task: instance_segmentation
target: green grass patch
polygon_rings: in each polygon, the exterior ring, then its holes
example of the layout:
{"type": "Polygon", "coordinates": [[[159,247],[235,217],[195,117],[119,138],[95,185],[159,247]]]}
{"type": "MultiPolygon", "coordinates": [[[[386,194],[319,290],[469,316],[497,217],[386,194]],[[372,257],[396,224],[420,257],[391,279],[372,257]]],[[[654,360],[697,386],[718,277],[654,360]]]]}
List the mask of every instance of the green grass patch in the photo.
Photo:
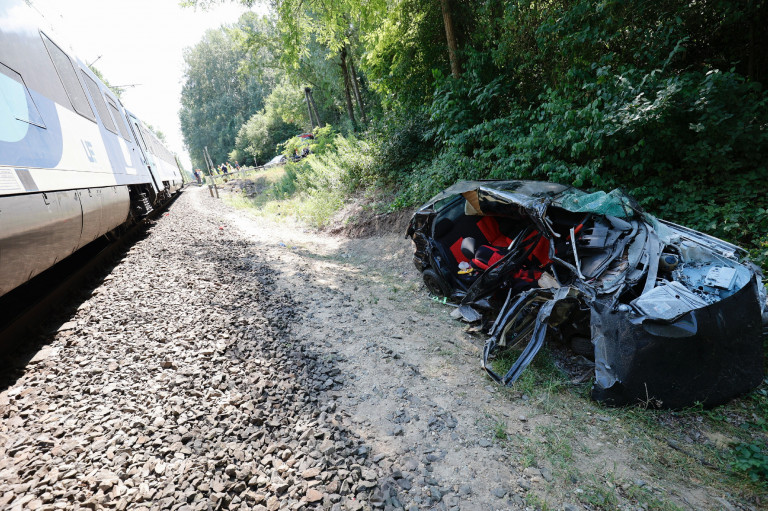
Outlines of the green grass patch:
{"type": "Polygon", "coordinates": [[[252,183],[246,187],[241,195],[228,198],[228,202],[235,207],[250,209],[257,213],[277,220],[289,218],[294,218],[311,226],[318,228],[327,226],[336,212],[345,204],[345,196],[342,190],[338,189],[317,188],[300,191],[297,185],[297,176],[293,166],[288,165],[267,169],[260,173],[253,176],[252,183]]]}
{"type": "MultiPolygon", "coordinates": [[[[568,381],[565,373],[556,366],[551,352],[548,347],[544,346],[535,357],[529,367],[524,370],[518,380],[512,385],[512,389],[532,397],[548,397],[552,394],[556,394],[567,388],[568,381]]],[[[508,349],[498,353],[495,359],[491,361],[491,368],[500,376],[505,375],[520,356],[523,350],[508,349]]]]}

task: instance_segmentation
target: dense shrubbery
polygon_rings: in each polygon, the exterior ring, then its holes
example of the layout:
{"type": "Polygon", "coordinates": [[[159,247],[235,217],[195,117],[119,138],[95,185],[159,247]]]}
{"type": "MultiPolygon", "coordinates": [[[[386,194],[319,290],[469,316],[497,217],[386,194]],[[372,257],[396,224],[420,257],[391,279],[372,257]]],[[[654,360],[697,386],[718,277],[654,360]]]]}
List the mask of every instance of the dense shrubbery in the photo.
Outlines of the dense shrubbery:
{"type": "Polygon", "coordinates": [[[733,72],[692,72],[665,77],[659,72],[613,75],[598,67],[592,81],[578,89],[544,90],[535,105],[510,105],[507,115],[489,119],[478,100],[500,90],[497,80],[484,87],[465,81],[444,80],[437,90],[431,109],[434,136],[444,150],[420,173],[411,173],[403,196],[407,201],[420,202],[456,179],[493,178],[517,178],[550,180],[587,188],[625,188],[653,213],[755,248],[768,240],[768,197],[763,184],[768,176],[768,94],[733,72]]]}
{"type": "MultiPolygon", "coordinates": [[[[347,197],[358,189],[374,187],[374,177],[373,166],[376,152],[371,143],[353,136],[344,136],[329,125],[314,130],[314,139],[308,145],[311,151],[309,155],[295,162],[289,162],[286,166],[286,173],[280,182],[273,186],[270,192],[275,199],[290,199],[296,203],[292,209],[296,216],[316,226],[324,226],[331,219],[332,215],[344,205],[347,197]]],[[[305,140],[295,136],[279,146],[288,158],[295,154],[300,154],[307,145],[305,140]]]]}

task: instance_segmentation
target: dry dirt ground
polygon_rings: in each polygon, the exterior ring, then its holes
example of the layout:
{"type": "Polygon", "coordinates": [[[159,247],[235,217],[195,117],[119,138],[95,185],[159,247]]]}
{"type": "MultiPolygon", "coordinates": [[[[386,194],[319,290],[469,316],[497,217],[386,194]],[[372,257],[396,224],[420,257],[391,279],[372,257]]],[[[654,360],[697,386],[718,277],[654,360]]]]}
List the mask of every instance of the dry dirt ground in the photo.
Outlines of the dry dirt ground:
{"type": "MultiPolygon", "coordinates": [[[[746,508],[731,497],[684,478],[663,480],[634,453],[628,433],[617,424],[617,419],[581,396],[569,401],[583,407],[582,411],[553,409],[545,391],[534,398],[518,391],[499,388],[486,377],[479,364],[484,337],[450,317],[452,307],[430,299],[412,262],[413,243],[405,237],[401,219],[380,222],[386,229],[371,237],[355,238],[316,232],[286,219],[278,223],[243,209],[233,209],[218,220],[225,229],[236,229],[263,248],[263,257],[273,262],[276,286],[299,304],[299,315],[291,326],[291,336],[339,359],[339,368],[349,376],[337,398],[353,430],[365,438],[375,453],[384,453],[418,477],[405,490],[406,498],[421,508],[437,507],[446,488],[459,497],[460,509],[707,509],[746,508]]],[[[206,215],[211,199],[206,192],[192,190],[200,215],[206,215]]]]}

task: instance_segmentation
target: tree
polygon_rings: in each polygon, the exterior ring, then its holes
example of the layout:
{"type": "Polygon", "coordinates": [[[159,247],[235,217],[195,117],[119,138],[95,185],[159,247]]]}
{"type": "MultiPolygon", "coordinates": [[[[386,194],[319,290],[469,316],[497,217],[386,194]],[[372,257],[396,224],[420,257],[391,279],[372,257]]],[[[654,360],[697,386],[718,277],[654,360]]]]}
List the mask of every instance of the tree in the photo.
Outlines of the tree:
{"type": "Polygon", "coordinates": [[[149,129],[162,143],[166,144],[167,140],[165,135],[160,129],[156,128],[152,125],[147,123],[144,123],[147,129],[149,129]]]}
{"type": "Polygon", "coordinates": [[[446,38],[444,24],[440,9],[436,9],[435,0],[403,0],[392,7],[376,27],[365,35],[366,47],[361,59],[361,68],[369,80],[370,86],[377,92],[385,107],[392,109],[411,109],[420,107],[431,100],[434,89],[434,71],[449,70],[448,54],[444,51],[446,38]]]}
{"type": "Polygon", "coordinates": [[[250,158],[257,164],[265,163],[277,154],[277,145],[294,136],[301,131],[301,126],[306,120],[304,106],[302,101],[303,91],[284,81],[275,87],[265,102],[265,108],[252,116],[240,129],[238,133],[234,152],[230,154],[230,159],[243,160],[250,158]]]}
{"type": "Polygon", "coordinates": [[[340,58],[340,66],[344,84],[345,102],[349,118],[354,128],[356,126],[356,122],[354,112],[351,96],[351,82],[349,74],[349,69],[347,61],[347,48],[345,44],[339,52],[340,58]]]}
{"type": "Polygon", "coordinates": [[[440,0],[441,7],[449,53],[449,58],[453,77],[457,79],[461,77],[461,66],[458,54],[458,45],[454,29],[452,13],[450,4],[450,0],[440,0]]]}
{"type": "Polygon", "coordinates": [[[234,27],[223,27],[217,30],[209,30],[196,46],[185,50],[185,82],[182,89],[180,117],[182,133],[195,167],[204,167],[203,150],[206,145],[214,162],[225,161],[229,153],[235,145],[237,134],[243,124],[264,105],[264,100],[274,85],[274,73],[267,70],[260,75],[239,72],[247,55],[239,43],[244,30],[255,32],[269,30],[269,23],[251,13],[245,13],[234,27]]]}
{"type": "MultiPolygon", "coordinates": [[[[387,10],[387,0],[272,0],[268,1],[246,0],[238,0],[241,4],[251,6],[257,3],[269,3],[277,15],[277,23],[282,41],[280,51],[280,58],[285,72],[300,77],[307,74],[301,71],[307,60],[317,56],[317,52],[313,52],[313,47],[321,46],[324,59],[339,58],[337,78],[342,87],[306,80],[315,90],[322,89],[326,91],[337,90],[343,94],[344,104],[350,123],[354,127],[356,123],[352,98],[354,97],[360,111],[361,120],[366,118],[352,55],[351,46],[359,33],[366,34],[372,30],[387,10]]],[[[228,0],[186,0],[183,5],[207,8],[228,0]]]]}

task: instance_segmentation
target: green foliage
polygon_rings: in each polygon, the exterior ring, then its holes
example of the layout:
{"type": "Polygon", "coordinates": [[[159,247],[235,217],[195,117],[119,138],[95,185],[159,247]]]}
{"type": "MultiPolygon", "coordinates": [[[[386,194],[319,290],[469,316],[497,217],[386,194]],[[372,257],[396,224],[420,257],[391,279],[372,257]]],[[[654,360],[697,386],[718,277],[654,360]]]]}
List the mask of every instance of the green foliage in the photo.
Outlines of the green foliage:
{"type": "Polygon", "coordinates": [[[496,421],[493,427],[493,436],[498,440],[502,441],[507,439],[506,423],[502,421],[496,421]]]}
{"type": "Polygon", "coordinates": [[[735,459],[732,463],[733,468],[739,471],[745,472],[753,482],[764,481],[768,481],[768,456],[763,451],[763,446],[752,443],[742,443],[734,445],[734,455],[735,459]]]}
{"type": "MultiPolygon", "coordinates": [[[[370,185],[374,175],[372,171],[374,159],[370,143],[353,137],[344,137],[336,132],[331,125],[321,128],[316,128],[314,132],[315,139],[309,144],[311,155],[299,161],[288,165],[294,174],[295,185],[298,191],[315,193],[323,189],[349,194],[360,188],[370,185]]],[[[283,144],[285,156],[290,156],[306,147],[306,141],[295,137],[283,144]]]]}
{"type": "Polygon", "coordinates": [[[447,54],[440,43],[444,44],[445,38],[440,9],[430,0],[405,0],[392,7],[387,15],[377,27],[366,34],[367,50],[362,60],[363,67],[370,79],[372,88],[378,92],[386,106],[404,108],[419,107],[431,96],[432,69],[448,69],[447,54]]]}
{"type": "Polygon", "coordinates": [[[293,125],[300,129],[304,126],[309,126],[305,97],[302,89],[289,81],[282,79],[271,91],[265,102],[265,109],[273,113],[274,117],[279,117],[284,123],[293,125]]]}
{"type": "Polygon", "coordinates": [[[434,146],[428,139],[429,120],[425,109],[421,108],[416,113],[412,112],[407,113],[394,111],[387,112],[371,126],[365,136],[370,143],[370,151],[375,152],[372,171],[376,177],[369,182],[382,186],[397,186],[404,176],[408,176],[417,167],[432,160],[435,154],[434,146]]]}
{"type": "Polygon", "coordinates": [[[273,78],[251,76],[243,77],[239,72],[242,60],[246,57],[246,53],[237,43],[239,30],[245,27],[253,31],[270,29],[264,20],[250,13],[245,13],[234,28],[223,27],[217,30],[209,30],[195,47],[186,49],[184,53],[185,68],[185,82],[182,88],[180,119],[182,134],[195,167],[204,168],[203,149],[207,146],[214,163],[225,161],[235,145],[237,135],[243,124],[264,105],[264,101],[275,83],[273,78]]]}
{"type": "Polygon", "coordinates": [[[301,114],[301,98],[298,90],[283,82],[275,86],[265,101],[265,108],[253,115],[240,129],[237,136],[234,151],[230,154],[230,158],[237,156],[252,160],[256,164],[264,164],[279,153],[278,146],[301,130],[299,122],[303,121],[301,114]]]}
{"type": "Polygon", "coordinates": [[[328,149],[333,149],[335,140],[339,132],[331,125],[329,124],[321,128],[322,127],[318,127],[313,131],[314,139],[308,139],[302,138],[298,135],[287,140],[280,145],[281,153],[290,158],[297,154],[301,154],[305,148],[309,148],[310,152],[317,155],[324,154],[328,149]]]}

